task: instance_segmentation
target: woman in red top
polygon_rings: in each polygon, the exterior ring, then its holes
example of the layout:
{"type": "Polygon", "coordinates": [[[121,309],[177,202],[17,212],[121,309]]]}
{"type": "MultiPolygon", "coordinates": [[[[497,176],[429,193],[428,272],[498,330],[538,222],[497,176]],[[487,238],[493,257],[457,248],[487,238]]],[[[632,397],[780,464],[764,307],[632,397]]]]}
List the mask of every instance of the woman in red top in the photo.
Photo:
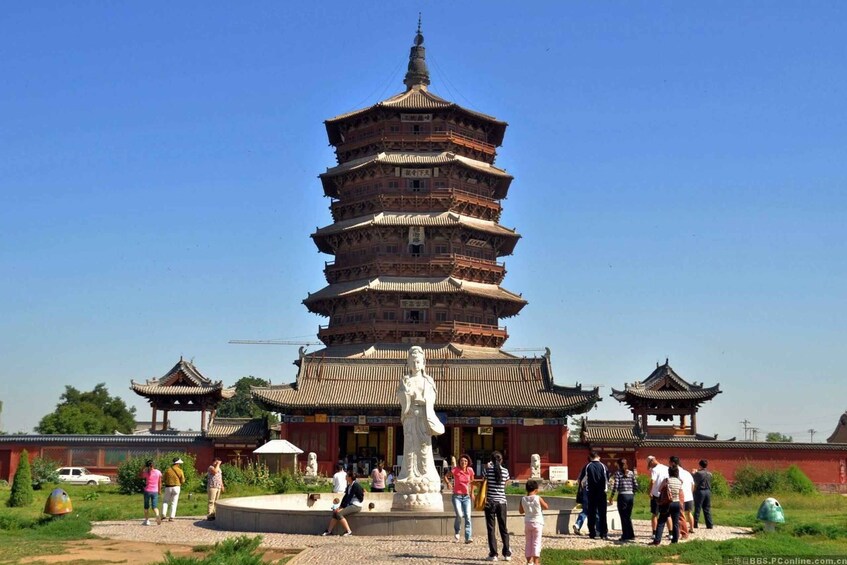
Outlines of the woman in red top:
{"type": "Polygon", "coordinates": [[[462,454],[459,459],[457,467],[454,467],[450,473],[452,477],[453,487],[452,502],[455,514],[454,528],[455,532],[455,542],[460,541],[460,528],[463,517],[465,521],[465,544],[472,543],[471,509],[473,506],[473,488],[474,472],[470,465],[471,460],[468,455],[462,454]]]}

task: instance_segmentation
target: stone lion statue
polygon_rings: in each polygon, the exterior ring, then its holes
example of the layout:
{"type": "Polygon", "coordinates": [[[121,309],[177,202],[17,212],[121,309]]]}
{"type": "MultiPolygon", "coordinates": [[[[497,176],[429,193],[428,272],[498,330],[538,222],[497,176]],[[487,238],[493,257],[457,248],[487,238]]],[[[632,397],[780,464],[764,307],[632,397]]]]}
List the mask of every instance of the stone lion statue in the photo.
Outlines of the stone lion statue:
{"type": "Polygon", "coordinates": [[[535,479],[541,479],[541,460],[539,454],[532,454],[531,457],[530,468],[531,474],[530,478],[535,479]]]}
{"type": "Polygon", "coordinates": [[[314,477],[317,476],[317,470],[318,472],[317,463],[317,457],[315,452],[309,452],[307,457],[307,461],[305,473],[306,476],[314,477]]]}

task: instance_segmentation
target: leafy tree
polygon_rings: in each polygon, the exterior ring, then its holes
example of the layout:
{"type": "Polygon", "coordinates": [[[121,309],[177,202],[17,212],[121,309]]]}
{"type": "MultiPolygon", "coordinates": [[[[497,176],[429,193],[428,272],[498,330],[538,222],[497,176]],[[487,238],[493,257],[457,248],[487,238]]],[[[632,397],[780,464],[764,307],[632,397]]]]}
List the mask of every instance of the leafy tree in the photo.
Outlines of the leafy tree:
{"type": "Polygon", "coordinates": [[[35,457],[31,463],[31,471],[33,488],[38,491],[46,484],[57,484],[60,480],[57,469],[62,466],[61,462],[51,460],[51,459],[40,457],[35,457]]]}
{"type": "Polygon", "coordinates": [[[66,386],[66,390],[54,412],[43,417],[35,430],[43,434],[112,434],[116,431],[123,433],[131,433],[135,427],[135,407],[129,408],[121,398],[109,396],[105,383],[99,383],[91,392],[82,392],[71,386],[66,386]]]}
{"type": "Polygon", "coordinates": [[[268,416],[272,422],[277,420],[274,415],[261,409],[253,400],[250,391],[250,386],[269,386],[270,382],[264,379],[251,376],[247,376],[238,380],[235,385],[236,393],[232,398],[222,401],[218,407],[216,414],[218,417],[231,418],[255,418],[268,416]]]}
{"type": "Polygon", "coordinates": [[[770,442],[789,443],[793,442],[793,437],[791,436],[784,435],[778,432],[769,432],[766,437],[766,442],[770,442]]]}
{"type": "Polygon", "coordinates": [[[24,449],[20,455],[20,460],[14,477],[9,500],[8,501],[8,506],[13,507],[23,507],[28,506],[33,502],[34,494],[28,452],[24,449]]]}

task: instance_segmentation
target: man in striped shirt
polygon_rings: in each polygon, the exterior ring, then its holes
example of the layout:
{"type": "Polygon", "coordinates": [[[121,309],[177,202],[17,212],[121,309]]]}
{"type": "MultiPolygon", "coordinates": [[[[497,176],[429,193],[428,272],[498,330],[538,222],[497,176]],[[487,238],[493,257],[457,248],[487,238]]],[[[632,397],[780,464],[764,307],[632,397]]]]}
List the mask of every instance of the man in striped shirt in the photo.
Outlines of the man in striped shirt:
{"type": "Polygon", "coordinates": [[[511,561],[510,540],[507,525],[507,502],[505,492],[506,482],[510,480],[508,469],[502,465],[502,454],[496,451],[491,455],[491,462],[485,467],[485,474],[487,481],[487,490],[484,510],[489,548],[488,561],[498,561],[497,542],[495,532],[495,519],[498,526],[503,547],[502,555],[505,561],[511,561]]]}

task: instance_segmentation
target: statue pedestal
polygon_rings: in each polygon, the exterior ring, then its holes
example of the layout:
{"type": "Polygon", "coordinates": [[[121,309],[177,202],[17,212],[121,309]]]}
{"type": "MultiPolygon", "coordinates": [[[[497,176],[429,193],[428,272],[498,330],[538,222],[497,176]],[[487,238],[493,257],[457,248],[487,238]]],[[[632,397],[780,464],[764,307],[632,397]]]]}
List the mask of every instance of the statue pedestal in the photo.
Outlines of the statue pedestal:
{"type": "Polygon", "coordinates": [[[398,510],[428,512],[442,512],[444,508],[440,480],[432,480],[428,478],[417,478],[419,479],[396,480],[395,485],[395,492],[392,505],[392,510],[398,510]]]}

